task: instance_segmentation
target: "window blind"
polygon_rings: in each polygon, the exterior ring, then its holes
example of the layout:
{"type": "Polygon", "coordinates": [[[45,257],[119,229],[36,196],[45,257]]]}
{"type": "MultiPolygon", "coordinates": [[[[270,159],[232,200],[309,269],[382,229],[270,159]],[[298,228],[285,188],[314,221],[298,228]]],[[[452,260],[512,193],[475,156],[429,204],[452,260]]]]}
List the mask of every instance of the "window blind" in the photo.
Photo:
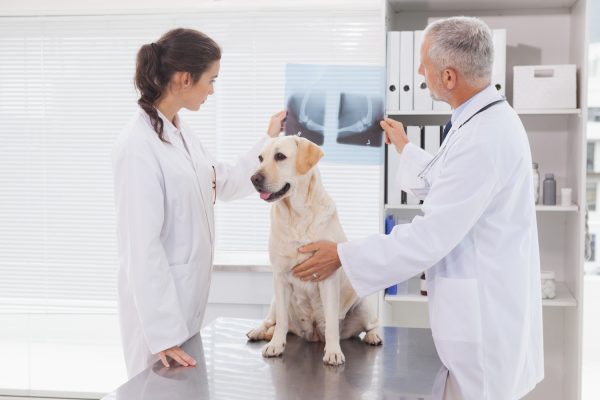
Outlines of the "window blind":
{"type": "MultiPolygon", "coordinates": [[[[0,287],[0,311],[98,311],[115,310],[117,255],[110,155],[115,138],[137,108],[133,80],[136,52],[142,44],[151,42],[171,28],[182,26],[198,29],[212,37],[222,46],[223,56],[215,93],[197,113],[182,111],[181,115],[194,129],[207,149],[222,161],[231,162],[250,147],[266,129],[270,115],[284,107],[285,67],[287,63],[370,65],[383,65],[385,55],[383,26],[379,11],[321,11],[315,12],[220,12],[161,15],[140,15],[68,17],[16,17],[0,19],[0,287]]],[[[324,184],[337,204],[341,221],[349,239],[377,232],[379,225],[380,165],[326,164],[320,166],[324,184]]],[[[217,254],[267,253],[270,207],[255,195],[236,202],[219,203],[216,209],[217,254]]]]}

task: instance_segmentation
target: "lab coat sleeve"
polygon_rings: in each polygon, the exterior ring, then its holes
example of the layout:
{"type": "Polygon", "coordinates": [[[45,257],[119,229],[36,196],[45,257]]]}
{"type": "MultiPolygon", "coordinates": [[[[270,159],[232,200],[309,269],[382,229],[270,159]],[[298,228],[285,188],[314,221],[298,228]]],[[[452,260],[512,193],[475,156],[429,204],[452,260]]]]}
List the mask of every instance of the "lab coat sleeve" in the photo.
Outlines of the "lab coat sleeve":
{"type": "MultiPolygon", "coordinates": [[[[395,183],[399,186],[400,189],[406,191],[423,186],[423,182],[418,178],[418,174],[423,170],[433,157],[431,154],[412,143],[407,143],[403,149],[399,159],[398,167],[397,167],[395,183]]],[[[394,147],[390,147],[390,151],[395,151],[394,147]]]]}
{"type": "Polygon", "coordinates": [[[499,176],[494,158],[494,144],[480,137],[484,135],[471,135],[468,139],[462,136],[447,152],[441,172],[432,184],[430,191],[423,205],[423,216],[416,216],[412,223],[396,225],[389,235],[377,234],[360,239],[338,244],[338,252],[342,265],[356,292],[361,297],[406,280],[433,266],[450,252],[466,235],[486,209],[500,186],[499,176]]]}
{"type": "Polygon", "coordinates": [[[160,168],[151,151],[144,152],[137,144],[133,150],[131,146],[122,148],[114,153],[113,166],[115,189],[117,228],[121,267],[125,269],[137,314],[128,317],[139,318],[148,347],[153,354],[184,342],[189,336],[187,325],[180,306],[175,284],[172,277],[168,260],[159,237],[164,222],[164,187],[160,168]]]}
{"type": "Polygon", "coordinates": [[[247,196],[255,191],[250,179],[259,167],[259,162],[258,157],[269,136],[264,135],[248,152],[238,158],[233,165],[221,162],[215,162],[215,169],[217,186],[216,190],[218,200],[227,201],[238,199],[247,196]]]}

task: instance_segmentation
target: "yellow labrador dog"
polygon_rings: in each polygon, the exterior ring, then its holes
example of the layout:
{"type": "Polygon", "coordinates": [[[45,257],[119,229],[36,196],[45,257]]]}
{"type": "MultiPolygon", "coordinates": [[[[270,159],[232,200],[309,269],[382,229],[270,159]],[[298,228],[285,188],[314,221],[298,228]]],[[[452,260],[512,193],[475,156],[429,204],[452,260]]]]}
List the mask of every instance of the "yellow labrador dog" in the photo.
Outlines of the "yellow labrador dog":
{"type": "Polygon", "coordinates": [[[340,341],[366,332],[364,342],[376,346],[382,343],[378,328],[378,322],[367,303],[358,297],[341,267],[332,276],[320,282],[304,282],[292,275],[292,268],[310,256],[298,252],[298,247],[320,240],[343,242],[346,238],[338,218],[335,205],[322,184],[316,165],[324,153],[318,146],[306,139],[295,136],[285,136],[270,140],[259,155],[260,167],[251,179],[262,200],[273,203],[271,214],[270,255],[274,277],[274,297],[268,315],[261,325],[247,334],[249,340],[270,340],[262,352],[265,357],[280,356],[284,351],[287,333],[291,332],[310,341],[325,341],[325,354],[323,360],[326,364],[337,365],[345,363],[345,357],[341,350],[340,341]]]}

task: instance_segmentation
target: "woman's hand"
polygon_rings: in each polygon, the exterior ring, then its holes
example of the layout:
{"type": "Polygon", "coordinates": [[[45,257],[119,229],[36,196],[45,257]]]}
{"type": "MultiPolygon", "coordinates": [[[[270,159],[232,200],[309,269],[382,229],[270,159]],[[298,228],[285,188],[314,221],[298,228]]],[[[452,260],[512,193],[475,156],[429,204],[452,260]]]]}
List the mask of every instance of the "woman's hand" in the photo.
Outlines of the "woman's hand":
{"type": "Polygon", "coordinates": [[[277,113],[270,118],[269,127],[268,125],[267,134],[272,138],[278,137],[283,128],[283,124],[287,115],[287,111],[284,110],[277,113]]]}
{"type": "Polygon", "coordinates": [[[163,364],[167,368],[171,368],[167,358],[168,357],[175,361],[179,364],[186,367],[189,366],[196,366],[196,361],[178,346],[174,346],[159,353],[159,357],[163,364]]]}
{"type": "Polygon", "coordinates": [[[403,125],[401,122],[388,118],[384,118],[384,120],[380,121],[380,125],[385,132],[385,143],[394,145],[398,153],[402,152],[404,147],[409,141],[403,125]]]}
{"type": "Polygon", "coordinates": [[[318,282],[323,280],[331,275],[342,265],[337,252],[337,243],[326,241],[320,241],[309,244],[298,249],[299,253],[308,253],[315,252],[312,256],[303,262],[293,267],[293,274],[298,278],[304,281],[309,281],[318,282]]]}

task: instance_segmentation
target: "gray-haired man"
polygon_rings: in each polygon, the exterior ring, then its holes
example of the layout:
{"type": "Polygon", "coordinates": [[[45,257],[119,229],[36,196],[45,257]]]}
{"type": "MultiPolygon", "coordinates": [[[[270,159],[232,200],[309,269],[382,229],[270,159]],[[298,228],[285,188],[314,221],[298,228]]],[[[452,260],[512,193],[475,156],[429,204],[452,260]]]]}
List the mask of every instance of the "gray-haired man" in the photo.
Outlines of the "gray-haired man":
{"type": "Polygon", "coordinates": [[[423,217],[417,217],[409,224],[397,225],[389,236],[377,234],[344,243],[319,242],[303,247],[301,251],[316,253],[294,269],[296,276],[307,280],[316,272],[318,280],[327,279],[341,264],[358,295],[363,296],[410,278],[427,269],[430,324],[436,347],[445,368],[439,374],[434,388],[433,399],[492,400],[518,399],[529,392],[543,379],[543,348],[538,239],[531,172],[531,156],[526,132],[516,113],[490,84],[493,50],[491,32],[483,22],[474,18],[456,17],[433,22],[425,29],[419,72],[425,76],[433,98],[446,102],[453,107],[451,122],[446,129],[447,135],[438,153],[433,157],[409,142],[401,123],[387,118],[381,122],[387,139],[401,155],[398,171],[398,187],[388,189],[410,191],[424,199],[423,217]]]}

